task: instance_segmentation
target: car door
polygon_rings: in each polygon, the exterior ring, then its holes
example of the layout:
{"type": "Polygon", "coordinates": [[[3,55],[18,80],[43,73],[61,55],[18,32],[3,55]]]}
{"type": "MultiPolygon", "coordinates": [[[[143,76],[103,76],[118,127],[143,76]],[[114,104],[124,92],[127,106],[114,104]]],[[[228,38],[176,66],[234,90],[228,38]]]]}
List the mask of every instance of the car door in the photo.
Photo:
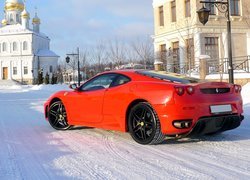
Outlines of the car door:
{"type": "Polygon", "coordinates": [[[102,120],[103,100],[105,92],[105,91],[110,85],[113,81],[116,75],[114,74],[103,74],[101,75],[96,77],[79,87],[77,91],[74,92],[69,95],[68,99],[70,99],[69,111],[74,122],[80,122],[77,124],[83,124],[89,125],[103,121],[102,120]]]}
{"type": "Polygon", "coordinates": [[[102,123],[105,128],[112,129],[118,129],[121,127],[122,119],[124,122],[125,116],[125,112],[127,107],[126,105],[130,98],[130,88],[128,84],[131,80],[129,77],[122,75],[118,75],[111,85],[110,84],[110,88],[106,90],[104,97],[103,108],[103,123],[102,123]]]}

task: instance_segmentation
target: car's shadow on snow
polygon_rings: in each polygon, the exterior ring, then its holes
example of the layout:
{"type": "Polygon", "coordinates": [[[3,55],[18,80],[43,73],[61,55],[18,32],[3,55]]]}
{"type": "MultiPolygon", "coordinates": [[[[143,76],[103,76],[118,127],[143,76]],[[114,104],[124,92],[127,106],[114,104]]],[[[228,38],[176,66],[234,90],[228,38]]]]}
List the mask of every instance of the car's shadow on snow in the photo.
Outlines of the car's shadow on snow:
{"type": "Polygon", "coordinates": [[[244,136],[233,134],[226,134],[226,132],[224,132],[224,133],[212,135],[208,135],[193,137],[188,137],[179,139],[175,138],[167,138],[163,141],[162,145],[171,144],[185,144],[189,143],[206,142],[228,142],[237,141],[248,140],[250,139],[250,135],[244,136]]]}
{"type": "Polygon", "coordinates": [[[69,129],[71,131],[79,130],[90,129],[95,129],[92,127],[78,126],[74,126],[69,129]]]}

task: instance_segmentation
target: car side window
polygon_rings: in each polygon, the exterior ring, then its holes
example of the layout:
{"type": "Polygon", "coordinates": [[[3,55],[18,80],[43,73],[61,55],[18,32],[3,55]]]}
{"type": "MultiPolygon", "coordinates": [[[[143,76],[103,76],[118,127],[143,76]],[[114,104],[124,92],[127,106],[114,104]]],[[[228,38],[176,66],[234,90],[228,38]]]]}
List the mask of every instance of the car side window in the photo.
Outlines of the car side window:
{"type": "Polygon", "coordinates": [[[125,84],[130,81],[130,78],[127,77],[123,75],[120,75],[117,77],[116,78],[112,84],[111,83],[111,87],[119,86],[120,85],[125,84]]]}
{"type": "Polygon", "coordinates": [[[109,88],[112,82],[113,82],[117,75],[115,74],[104,74],[99,76],[98,76],[86,83],[81,86],[80,89],[82,91],[88,91],[104,89],[109,88]]]}

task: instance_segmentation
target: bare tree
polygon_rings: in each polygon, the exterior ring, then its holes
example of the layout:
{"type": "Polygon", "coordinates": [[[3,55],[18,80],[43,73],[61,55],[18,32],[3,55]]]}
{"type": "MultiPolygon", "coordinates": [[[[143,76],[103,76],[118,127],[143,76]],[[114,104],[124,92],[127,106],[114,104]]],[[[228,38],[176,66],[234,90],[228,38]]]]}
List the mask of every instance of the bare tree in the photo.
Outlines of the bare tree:
{"type": "Polygon", "coordinates": [[[90,53],[90,58],[92,63],[96,63],[97,64],[97,68],[96,71],[98,72],[102,72],[104,70],[103,65],[107,59],[107,47],[105,41],[99,41],[96,45],[92,50],[90,53]]]}
{"type": "Polygon", "coordinates": [[[145,69],[147,68],[147,65],[149,65],[153,64],[154,59],[154,55],[153,44],[152,40],[148,38],[143,39],[141,38],[137,38],[137,40],[131,43],[131,46],[135,52],[138,56],[140,61],[143,62],[145,69]]]}
{"type": "Polygon", "coordinates": [[[126,59],[126,47],[124,42],[120,41],[119,42],[116,38],[114,41],[109,41],[109,50],[108,55],[109,59],[112,63],[113,64],[117,67],[121,66],[124,61],[125,63],[126,59]]]}

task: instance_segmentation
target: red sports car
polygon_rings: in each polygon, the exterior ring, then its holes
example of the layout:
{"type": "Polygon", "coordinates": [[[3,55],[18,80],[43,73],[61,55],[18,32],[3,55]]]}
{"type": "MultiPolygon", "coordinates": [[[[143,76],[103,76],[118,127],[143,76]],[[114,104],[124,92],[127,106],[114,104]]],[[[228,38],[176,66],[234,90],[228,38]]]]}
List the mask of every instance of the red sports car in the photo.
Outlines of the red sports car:
{"type": "Polygon", "coordinates": [[[44,106],[45,110],[45,116],[52,127],[58,130],[64,130],[68,129],[72,126],[77,125],[129,132],[134,140],[141,144],[157,144],[162,142],[165,136],[172,136],[181,137],[189,135],[211,134],[237,128],[243,119],[243,113],[241,93],[241,86],[222,82],[208,82],[197,79],[166,72],[141,70],[120,70],[101,73],[78,87],[74,85],[69,86],[74,90],[57,92],[48,99],[44,106]]]}

